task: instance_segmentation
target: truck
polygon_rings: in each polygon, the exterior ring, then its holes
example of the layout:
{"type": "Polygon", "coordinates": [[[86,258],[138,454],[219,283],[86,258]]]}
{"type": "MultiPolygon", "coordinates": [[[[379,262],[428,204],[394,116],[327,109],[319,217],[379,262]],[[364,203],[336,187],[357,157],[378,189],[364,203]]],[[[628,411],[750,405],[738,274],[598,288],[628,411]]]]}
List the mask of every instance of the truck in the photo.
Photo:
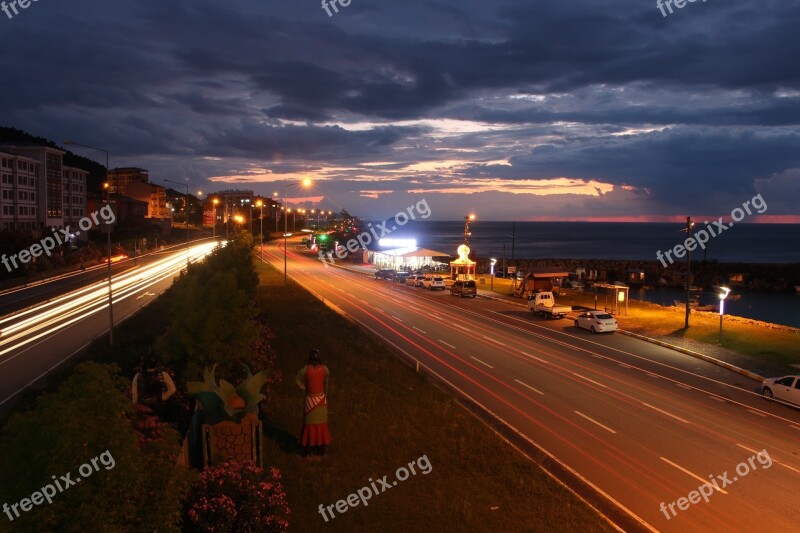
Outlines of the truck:
{"type": "Polygon", "coordinates": [[[562,318],[572,311],[571,306],[562,306],[556,305],[554,296],[552,292],[541,291],[531,294],[528,298],[528,308],[532,314],[538,314],[541,316],[552,318],[562,318]]]}

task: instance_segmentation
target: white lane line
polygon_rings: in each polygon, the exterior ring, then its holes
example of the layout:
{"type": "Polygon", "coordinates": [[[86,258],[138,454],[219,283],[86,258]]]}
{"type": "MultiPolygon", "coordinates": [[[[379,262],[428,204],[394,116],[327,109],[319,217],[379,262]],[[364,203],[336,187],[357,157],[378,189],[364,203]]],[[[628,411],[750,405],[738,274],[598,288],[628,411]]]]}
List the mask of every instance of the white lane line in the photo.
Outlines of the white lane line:
{"type": "Polygon", "coordinates": [[[515,383],[516,382],[525,387],[541,395],[544,395],[544,393],[519,380],[515,379],[515,383]]]}
{"type": "Polygon", "coordinates": [[[747,409],[747,411],[762,417],[767,417],[767,415],[763,413],[751,409],[747,409]]]}
{"type": "Polygon", "coordinates": [[[506,346],[505,344],[492,338],[487,336],[483,336],[483,338],[490,341],[502,346],[506,346]]]}
{"type": "Polygon", "coordinates": [[[436,313],[433,312],[429,313],[433,316],[437,318],[441,318],[441,316],[436,313]]]}
{"type": "Polygon", "coordinates": [[[677,469],[698,480],[705,485],[711,486],[716,490],[723,494],[729,494],[725,490],[711,484],[708,479],[705,479],[699,476],[680,466],[669,460],[664,457],[660,457],[661,460],[669,464],[677,469]]]}
{"type": "Polygon", "coordinates": [[[645,374],[651,378],[660,379],[660,376],[647,372],[645,374]]]}
{"type": "Polygon", "coordinates": [[[580,374],[576,373],[573,372],[573,375],[585,380],[602,387],[607,388],[609,388],[607,386],[603,384],[586,377],[580,374]]]}
{"type": "Polygon", "coordinates": [[[473,356],[471,356],[471,358],[480,363],[488,367],[493,369],[494,367],[488,364],[473,356]]]}
{"type": "Polygon", "coordinates": [[[625,368],[629,368],[629,369],[633,367],[624,363],[618,363],[620,367],[621,366],[625,368]]]}
{"type": "Polygon", "coordinates": [[[604,357],[600,355],[590,352],[589,351],[589,355],[591,355],[593,357],[600,359],[604,359],[604,357]]]}
{"type": "Polygon", "coordinates": [[[643,405],[661,413],[665,415],[673,418],[684,423],[685,423],[689,424],[690,422],[682,418],[676,416],[666,411],[662,410],[647,403],[643,402],[642,403],[643,405]]]}
{"type": "Polygon", "coordinates": [[[800,427],[790,424],[790,427],[794,428],[792,429],[800,430],[800,427]]]}
{"type": "Polygon", "coordinates": [[[465,331],[471,331],[468,328],[455,323],[451,325],[455,327],[456,327],[465,331]]]}
{"type": "Polygon", "coordinates": [[[527,357],[531,358],[545,364],[550,364],[549,362],[538,357],[532,355],[525,352],[519,352],[522,354],[527,357]]]}
{"type": "Polygon", "coordinates": [[[448,343],[443,340],[439,339],[439,342],[453,349],[456,349],[456,347],[451,344],[448,343]]]}
{"type": "MultiPolygon", "coordinates": [[[[784,467],[797,473],[800,473],[800,470],[796,469],[795,468],[782,463],[777,460],[770,458],[772,462],[774,462],[784,467]]],[[[737,446],[750,452],[754,454],[759,455],[761,452],[758,451],[737,443],[737,446]]],[[[762,467],[764,466],[762,463],[762,467]]]]}
{"type": "Polygon", "coordinates": [[[720,398],[716,396],[709,396],[710,398],[719,402],[726,403],[726,400],[722,398],[720,398]]]}
{"type": "Polygon", "coordinates": [[[405,322],[401,318],[395,315],[389,315],[393,318],[399,321],[400,322],[405,322]]]}
{"type": "Polygon", "coordinates": [[[683,388],[687,390],[693,390],[691,386],[685,385],[681,383],[675,383],[676,386],[683,388]]]}
{"type": "Polygon", "coordinates": [[[424,334],[428,334],[425,331],[415,326],[411,326],[414,328],[412,329],[415,329],[420,332],[424,334]]]}
{"type": "Polygon", "coordinates": [[[616,431],[589,417],[578,411],[574,411],[576,414],[591,422],[615,435],[616,431]]]}

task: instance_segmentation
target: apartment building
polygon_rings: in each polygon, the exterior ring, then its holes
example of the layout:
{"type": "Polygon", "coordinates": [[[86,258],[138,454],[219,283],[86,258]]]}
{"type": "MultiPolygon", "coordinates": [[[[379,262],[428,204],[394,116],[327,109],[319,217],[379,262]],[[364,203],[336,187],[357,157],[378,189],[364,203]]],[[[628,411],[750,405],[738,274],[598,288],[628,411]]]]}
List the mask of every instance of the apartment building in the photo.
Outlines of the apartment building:
{"type": "Polygon", "coordinates": [[[155,184],[139,182],[134,182],[127,185],[125,189],[125,194],[130,198],[148,203],[148,210],[146,218],[146,222],[159,225],[163,233],[170,233],[172,225],[172,205],[167,199],[166,188],[155,184]]]}
{"type": "Polygon", "coordinates": [[[21,155],[0,151],[0,230],[27,232],[39,231],[41,227],[39,220],[38,197],[39,162],[35,159],[21,155]]]}
{"type": "MultiPolygon", "coordinates": [[[[87,213],[86,204],[87,183],[88,171],[72,167],[62,166],[63,215],[63,224],[76,227],[81,218],[85,217],[87,213]]],[[[82,233],[82,237],[87,238],[82,233]]]]}
{"type": "Polygon", "coordinates": [[[111,194],[117,194],[130,196],[127,191],[129,186],[135,184],[149,184],[149,171],[136,167],[112,168],[108,173],[108,180],[111,194]]]}

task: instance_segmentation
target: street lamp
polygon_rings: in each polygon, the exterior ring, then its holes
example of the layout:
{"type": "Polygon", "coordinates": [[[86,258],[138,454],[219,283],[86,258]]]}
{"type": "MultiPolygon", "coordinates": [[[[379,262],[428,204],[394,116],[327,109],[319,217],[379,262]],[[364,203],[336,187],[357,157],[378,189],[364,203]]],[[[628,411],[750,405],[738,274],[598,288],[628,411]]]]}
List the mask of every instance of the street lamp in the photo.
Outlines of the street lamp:
{"type": "Polygon", "coordinates": [[[475,214],[471,214],[464,217],[465,221],[463,233],[464,241],[464,245],[469,245],[470,235],[471,237],[470,222],[475,220],[475,214]]]}
{"type": "Polygon", "coordinates": [[[213,213],[212,234],[213,238],[216,243],[216,212],[217,204],[219,203],[219,199],[217,198],[213,198],[212,202],[213,206],[213,213]]]}
{"type": "Polygon", "coordinates": [[[495,266],[497,263],[497,259],[495,258],[490,258],[490,263],[491,285],[490,290],[494,291],[493,290],[493,283],[495,275],[495,266]]]}
{"type": "Polygon", "coordinates": [[[720,286],[719,289],[720,291],[718,295],[720,300],[719,312],[720,318],[719,343],[720,347],[722,344],[723,321],[724,311],[724,303],[731,290],[729,287],[720,286]]]}
{"type": "MultiPolygon", "coordinates": [[[[114,326],[113,309],[112,286],[111,235],[111,223],[107,223],[107,240],[108,256],[107,261],[108,283],[109,330],[109,344],[113,347],[113,330],[114,326]]],[[[106,177],[104,186],[107,196],[107,204],[112,211],[110,196],[110,184],[108,180],[109,164],[109,152],[104,149],[75,142],[71,140],[65,140],[64,145],[73,145],[104,152],[106,157],[106,177]]],[[[117,183],[116,193],[119,194],[117,183]]]]}
{"type": "Polygon", "coordinates": [[[183,186],[186,188],[186,195],[184,198],[184,211],[186,230],[186,254],[187,272],[190,263],[189,244],[189,233],[188,210],[188,202],[189,188],[188,184],[184,183],[177,182],[169,179],[164,179],[165,182],[167,182],[183,186]]]}
{"type": "MultiPolygon", "coordinates": [[[[288,209],[284,218],[284,282],[288,282],[287,273],[287,247],[288,225],[288,209]]],[[[311,180],[307,178],[300,183],[296,182],[289,183],[287,182],[284,187],[284,196],[283,201],[285,207],[287,204],[288,189],[290,186],[294,186],[302,184],[302,186],[307,188],[311,186],[311,180]]]]}
{"type": "Polygon", "coordinates": [[[260,258],[263,263],[263,202],[260,198],[256,203],[256,206],[260,208],[260,258]]]}

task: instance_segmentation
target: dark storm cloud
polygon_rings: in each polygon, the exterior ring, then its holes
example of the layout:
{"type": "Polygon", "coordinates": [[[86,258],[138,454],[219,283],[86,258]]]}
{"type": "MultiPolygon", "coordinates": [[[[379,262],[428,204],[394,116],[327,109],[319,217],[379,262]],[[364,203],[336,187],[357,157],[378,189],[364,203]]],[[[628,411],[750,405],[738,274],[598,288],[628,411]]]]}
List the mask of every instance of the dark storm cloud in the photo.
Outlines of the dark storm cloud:
{"type": "MultiPolygon", "coordinates": [[[[0,20],[0,61],[4,66],[4,83],[0,85],[0,123],[59,140],[70,138],[112,149],[114,164],[144,166],[159,175],[188,178],[205,189],[208,176],[246,176],[256,167],[269,164],[272,175],[321,172],[331,195],[343,200],[360,190],[383,191],[405,202],[405,191],[426,185],[446,191],[455,178],[513,181],[565,177],[641,188],[634,193],[619,187],[601,197],[566,197],[549,205],[607,213],[628,211],[624,204],[635,199],[646,213],[670,214],[688,205],[769,186],[773,195],[789,197],[798,178],[796,149],[800,116],[800,42],[796,35],[800,4],[778,0],[693,3],[663,18],[652,0],[548,1],[407,0],[403,2],[355,3],[329,18],[316,1],[276,2],[189,0],[120,0],[110,4],[73,0],[68,3],[39,3],[13,20],[0,20]],[[408,169],[419,162],[464,161],[450,171],[408,169]],[[694,191],[687,200],[679,196],[688,187],[694,191]]],[[[524,206],[525,194],[510,199],[499,192],[453,195],[455,205],[480,200],[484,209],[505,217],[509,205],[524,206]]],[[[353,200],[365,208],[383,200],[353,200]]]]}

